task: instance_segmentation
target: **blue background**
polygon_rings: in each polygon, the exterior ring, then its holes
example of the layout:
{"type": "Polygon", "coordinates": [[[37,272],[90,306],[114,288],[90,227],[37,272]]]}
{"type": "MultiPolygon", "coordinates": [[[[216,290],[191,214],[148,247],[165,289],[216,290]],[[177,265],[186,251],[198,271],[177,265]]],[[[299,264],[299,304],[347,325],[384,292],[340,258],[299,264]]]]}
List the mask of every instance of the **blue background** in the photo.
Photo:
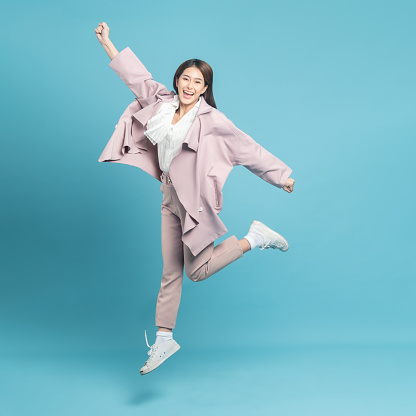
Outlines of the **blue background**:
{"type": "Polygon", "coordinates": [[[409,1],[290,1],[214,2],[125,1],[17,2],[2,6],[1,120],[2,124],[1,282],[0,303],[2,385],[0,391],[1,415],[165,415],[250,415],[260,412],[283,415],[414,415],[416,378],[415,235],[415,59],[414,3],[409,1]],[[93,31],[102,20],[110,26],[110,38],[119,51],[129,46],[156,79],[172,90],[172,76],[181,62],[194,57],[207,61],[214,70],[214,94],[218,109],[249,135],[292,168],[295,187],[291,194],[274,187],[240,166],[234,168],[224,187],[224,207],[220,216],[229,231],[217,243],[234,234],[241,239],[256,218],[288,238],[290,251],[267,250],[250,252],[203,282],[193,283],[185,275],[175,337],[182,349],[145,378],[138,373],[148,356],[143,332],[146,328],[151,345],[155,338],[154,313],[162,271],[160,232],[160,182],[135,167],[97,162],[122,113],[135,96],[108,66],[110,60],[93,31]]]}

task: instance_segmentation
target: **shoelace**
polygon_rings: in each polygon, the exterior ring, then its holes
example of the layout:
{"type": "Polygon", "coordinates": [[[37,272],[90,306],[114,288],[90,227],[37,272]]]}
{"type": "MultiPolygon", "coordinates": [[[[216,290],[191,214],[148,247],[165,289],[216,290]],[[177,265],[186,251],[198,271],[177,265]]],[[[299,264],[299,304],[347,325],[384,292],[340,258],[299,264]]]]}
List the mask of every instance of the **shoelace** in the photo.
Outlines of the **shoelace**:
{"type": "Polygon", "coordinates": [[[277,248],[279,247],[275,244],[271,244],[270,245],[271,241],[270,239],[269,241],[261,246],[260,247],[261,250],[271,248],[277,248]]]}
{"type": "Polygon", "coordinates": [[[147,337],[146,330],[145,331],[145,337],[147,346],[151,349],[146,353],[150,356],[148,360],[149,361],[152,357],[153,359],[153,355],[157,348],[156,344],[155,344],[151,346],[149,345],[147,337]]]}

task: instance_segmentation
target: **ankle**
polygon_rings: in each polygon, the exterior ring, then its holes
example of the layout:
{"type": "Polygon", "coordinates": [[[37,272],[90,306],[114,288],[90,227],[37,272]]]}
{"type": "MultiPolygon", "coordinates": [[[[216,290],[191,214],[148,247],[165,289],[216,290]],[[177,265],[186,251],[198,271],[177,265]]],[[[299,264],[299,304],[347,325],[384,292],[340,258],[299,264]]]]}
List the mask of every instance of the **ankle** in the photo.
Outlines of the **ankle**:
{"type": "Polygon", "coordinates": [[[241,249],[242,249],[243,253],[243,254],[248,251],[252,249],[251,248],[249,241],[245,238],[242,238],[242,239],[238,241],[241,249]]]}
{"type": "Polygon", "coordinates": [[[172,329],[164,327],[158,327],[158,331],[168,332],[172,332],[172,329]]]}
{"type": "Polygon", "coordinates": [[[172,331],[157,331],[156,334],[156,340],[155,344],[158,345],[162,345],[171,340],[172,338],[173,340],[173,335],[172,331]]]}
{"type": "Polygon", "coordinates": [[[249,243],[252,250],[262,245],[264,241],[263,237],[259,234],[252,232],[248,232],[248,234],[244,237],[249,243]]]}

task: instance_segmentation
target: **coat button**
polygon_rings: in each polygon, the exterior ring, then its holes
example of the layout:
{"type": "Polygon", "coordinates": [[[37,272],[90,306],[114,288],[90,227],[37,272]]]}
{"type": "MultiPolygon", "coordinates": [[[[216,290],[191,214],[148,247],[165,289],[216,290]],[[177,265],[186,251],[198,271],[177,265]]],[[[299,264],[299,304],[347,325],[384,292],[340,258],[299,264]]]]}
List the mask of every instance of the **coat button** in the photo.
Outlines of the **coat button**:
{"type": "Polygon", "coordinates": [[[203,209],[203,207],[199,207],[199,211],[202,211],[203,209]]]}
{"type": "Polygon", "coordinates": [[[117,125],[117,123],[115,126],[116,129],[117,125]]]}

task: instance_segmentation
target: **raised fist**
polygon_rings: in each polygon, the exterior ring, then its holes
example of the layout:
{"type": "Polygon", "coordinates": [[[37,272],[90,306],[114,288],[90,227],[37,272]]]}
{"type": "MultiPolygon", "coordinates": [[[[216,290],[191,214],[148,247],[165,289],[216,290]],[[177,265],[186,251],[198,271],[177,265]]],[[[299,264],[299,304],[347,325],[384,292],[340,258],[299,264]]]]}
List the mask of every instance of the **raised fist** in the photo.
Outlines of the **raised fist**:
{"type": "Polygon", "coordinates": [[[109,41],[109,29],[108,25],[104,22],[101,22],[95,30],[95,31],[97,38],[101,44],[105,43],[109,41]]]}
{"type": "Polygon", "coordinates": [[[291,178],[288,178],[286,183],[284,187],[283,188],[286,192],[290,193],[293,192],[293,191],[295,180],[291,178]]]}

